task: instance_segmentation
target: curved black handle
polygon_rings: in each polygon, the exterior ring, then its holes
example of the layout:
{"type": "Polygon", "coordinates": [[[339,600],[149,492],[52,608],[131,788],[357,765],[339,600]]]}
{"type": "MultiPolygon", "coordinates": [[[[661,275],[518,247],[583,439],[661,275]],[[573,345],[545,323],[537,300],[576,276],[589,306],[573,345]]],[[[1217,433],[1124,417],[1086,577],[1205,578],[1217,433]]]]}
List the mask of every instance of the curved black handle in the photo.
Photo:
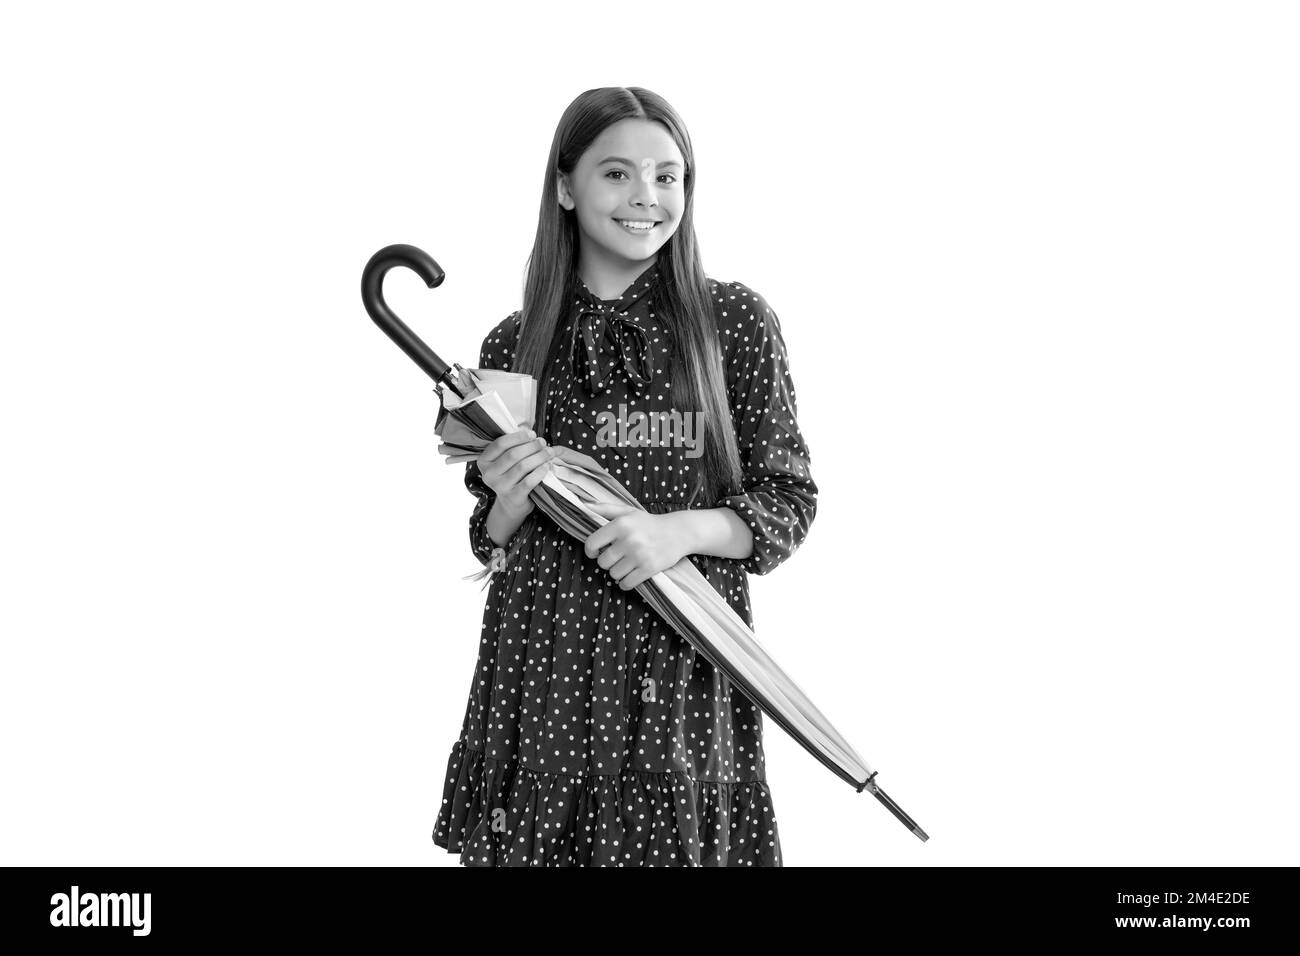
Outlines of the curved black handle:
{"type": "Polygon", "coordinates": [[[368,313],[375,323],[422,369],[439,385],[449,380],[449,366],[420,339],[388,306],[383,297],[383,279],[388,271],[397,266],[405,266],[420,276],[429,288],[434,288],[441,284],[446,275],[432,257],[417,247],[406,244],[394,244],[382,248],[371,257],[363,271],[361,287],[362,299],[368,313]]]}

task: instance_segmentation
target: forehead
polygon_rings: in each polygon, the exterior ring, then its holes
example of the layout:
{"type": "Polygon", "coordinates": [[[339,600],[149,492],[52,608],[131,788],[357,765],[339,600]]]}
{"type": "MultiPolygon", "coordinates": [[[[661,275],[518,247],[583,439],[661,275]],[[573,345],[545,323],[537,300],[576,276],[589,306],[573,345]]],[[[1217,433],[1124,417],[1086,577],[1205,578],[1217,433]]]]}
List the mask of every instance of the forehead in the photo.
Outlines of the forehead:
{"type": "Polygon", "coordinates": [[[598,135],[581,159],[582,163],[597,164],[611,156],[623,157],[639,164],[644,158],[649,158],[656,164],[673,161],[684,164],[684,159],[672,136],[663,125],[654,121],[634,118],[622,120],[613,124],[598,135]]]}

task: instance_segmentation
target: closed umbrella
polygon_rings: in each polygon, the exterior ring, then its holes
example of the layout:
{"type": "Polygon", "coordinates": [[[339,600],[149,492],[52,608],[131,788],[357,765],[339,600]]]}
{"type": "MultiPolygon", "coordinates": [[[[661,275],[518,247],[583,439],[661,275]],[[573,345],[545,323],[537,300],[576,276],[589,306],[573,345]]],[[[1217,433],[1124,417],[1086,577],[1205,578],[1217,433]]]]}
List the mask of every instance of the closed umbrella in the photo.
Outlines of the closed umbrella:
{"type": "MultiPolygon", "coordinates": [[[[635,588],[653,610],[773,720],[830,770],[859,791],[867,790],[922,841],[929,837],[875,782],[876,773],[760,645],[752,630],[687,557],[672,567],[657,573],[635,588]]],[[[384,247],[370,259],[362,274],[362,299],[369,315],[434,381],[441,398],[436,430],[448,461],[472,461],[493,440],[531,422],[536,383],[530,376],[496,370],[466,369],[443,361],[390,310],[382,296],[383,277],[394,266],[410,267],[432,289],[443,282],[444,272],[428,254],[414,246],[399,244],[384,247]]],[[[568,533],[583,542],[608,520],[587,506],[598,502],[619,502],[640,508],[641,504],[612,476],[600,468],[555,458],[551,472],[529,492],[537,507],[568,533]]]]}

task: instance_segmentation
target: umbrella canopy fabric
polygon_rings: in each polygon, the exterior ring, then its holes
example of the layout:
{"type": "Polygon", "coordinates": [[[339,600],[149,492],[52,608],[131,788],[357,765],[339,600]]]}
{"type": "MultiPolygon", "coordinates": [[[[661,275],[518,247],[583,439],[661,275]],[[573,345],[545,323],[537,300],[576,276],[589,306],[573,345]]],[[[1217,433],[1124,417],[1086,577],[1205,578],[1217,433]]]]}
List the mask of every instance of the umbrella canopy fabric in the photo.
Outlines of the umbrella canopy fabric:
{"type": "MultiPolygon", "coordinates": [[[[866,788],[923,841],[929,838],[874,782],[875,772],[758,642],[752,630],[687,557],[661,571],[634,588],[669,625],[825,766],[860,792],[866,788]]],[[[462,370],[458,365],[457,389],[439,385],[440,407],[435,430],[442,440],[439,449],[449,463],[472,461],[494,439],[531,423],[536,384],[532,376],[489,369],[462,370]]],[[[609,472],[556,458],[548,475],[529,493],[535,504],[565,531],[583,542],[608,520],[587,506],[599,502],[617,502],[644,508],[609,472]]],[[[503,565],[496,563],[474,577],[489,577],[503,565]]]]}

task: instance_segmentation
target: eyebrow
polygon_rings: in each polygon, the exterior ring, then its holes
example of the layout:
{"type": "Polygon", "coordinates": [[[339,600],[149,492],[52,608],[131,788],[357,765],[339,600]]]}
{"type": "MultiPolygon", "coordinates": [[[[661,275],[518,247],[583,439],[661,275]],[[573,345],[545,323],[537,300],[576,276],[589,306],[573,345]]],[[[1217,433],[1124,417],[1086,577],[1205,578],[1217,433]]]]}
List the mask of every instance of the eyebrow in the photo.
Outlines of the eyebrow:
{"type": "MultiPolygon", "coordinates": [[[[629,167],[635,168],[638,165],[623,157],[609,156],[599,162],[598,165],[602,165],[606,163],[615,162],[621,163],[629,167]]],[[[659,162],[656,168],[662,168],[670,166],[681,168],[682,164],[676,161],[670,161],[659,162]]]]}

